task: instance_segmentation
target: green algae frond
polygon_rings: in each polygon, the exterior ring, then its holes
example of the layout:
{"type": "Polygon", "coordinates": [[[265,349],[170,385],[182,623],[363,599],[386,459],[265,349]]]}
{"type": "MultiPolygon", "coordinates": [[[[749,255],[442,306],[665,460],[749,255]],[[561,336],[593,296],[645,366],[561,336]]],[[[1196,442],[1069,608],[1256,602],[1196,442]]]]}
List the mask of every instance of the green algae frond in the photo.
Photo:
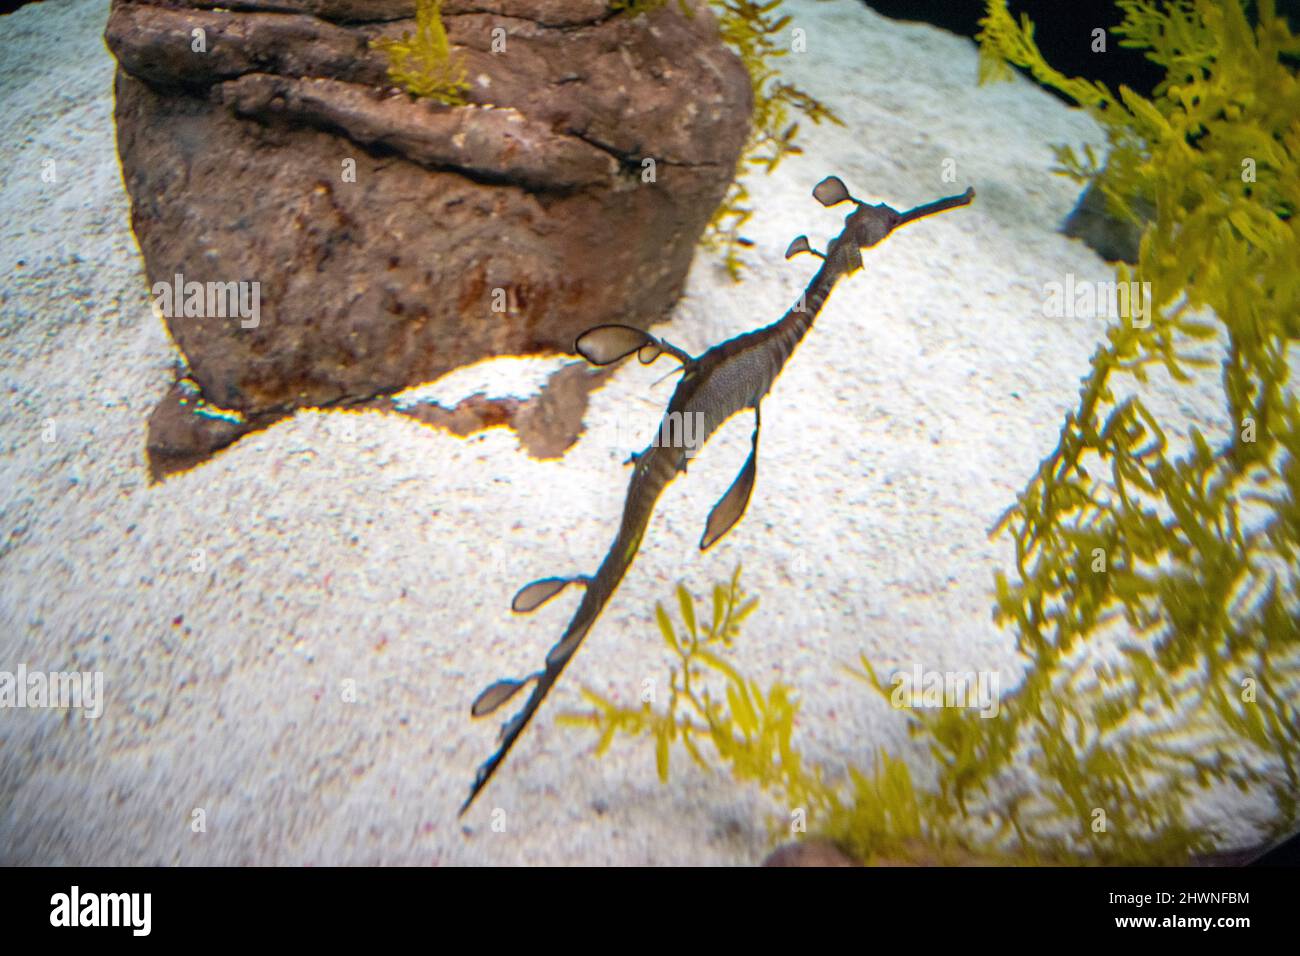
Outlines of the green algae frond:
{"type": "Polygon", "coordinates": [[[773,839],[790,832],[828,837],[863,862],[877,859],[958,861],[964,858],[950,823],[935,814],[933,799],[915,789],[906,763],[882,753],[871,771],[850,768],[848,782],[835,781],[825,769],[805,761],[793,739],[800,704],[793,688],[778,681],[767,688],[747,678],[727,659],[746,619],[757,609],[758,600],[744,594],[738,566],[729,582],[715,584],[706,617],[698,613],[694,596],[680,583],[676,592],[680,623],[676,625],[662,604],[656,605],[657,628],[675,660],[669,675],[666,706],[657,710],[652,694],[643,693],[640,707],[625,707],[587,688],[583,693],[592,710],[561,715],[562,723],[587,727],[599,733],[596,754],[604,754],[619,735],[652,740],[660,781],[668,781],[673,745],[680,745],[690,759],[705,770],[721,764],[737,783],[756,784],[787,810],[770,821],[773,839]]]}
{"type": "Polygon", "coordinates": [[[619,734],[653,739],[659,778],[666,783],[669,777],[671,746],[678,742],[696,763],[708,769],[711,757],[728,765],[738,781],[753,781],[765,789],[774,788],[791,800],[814,804],[819,814],[834,793],[822,784],[816,772],[808,770],[790,742],[798,707],[790,688],[779,683],[766,690],[742,676],[723,656],[739,634],[742,623],[757,609],[757,600],[744,595],[738,567],[729,583],[715,585],[707,616],[698,616],[693,595],[680,583],[676,595],[682,623],[678,629],[662,604],[656,605],[656,620],[661,635],[676,661],[669,674],[666,708],[655,710],[652,694],[644,696],[640,707],[626,708],[586,688],[582,694],[594,711],[561,715],[562,723],[591,727],[599,732],[597,754],[605,753],[619,734]]]}
{"type": "Polygon", "coordinates": [[[442,0],[416,0],[416,34],[404,31],[400,39],[381,38],[371,41],[371,47],[387,52],[389,59],[388,75],[391,82],[415,96],[432,99],[450,106],[465,105],[466,69],[461,59],[452,56],[449,42],[441,17],[442,0]]]}
{"type": "MultiPolygon", "coordinates": [[[[723,768],[737,784],[755,784],[782,809],[769,821],[772,838],[813,836],[829,839],[861,862],[1176,865],[1221,848],[1216,827],[1188,823],[1188,798],[1220,778],[1256,784],[1265,776],[1252,771],[1237,780],[1215,746],[1233,737],[1232,720],[1171,709],[1146,720],[1128,720],[1107,690],[1128,681],[1145,681],[1153,696],[1176,698],[1176,687],[1148,661],[1097,674],[1076,666],[1052,667],[1051,696],[1043,695],[1040,682],[1029,680],[1002,701],[995,717],[964,709],[908,710],[905,719],[934,755],[933,782],[920,787],[906,761],[879,750],[872,767],[850,767],[843,773],[811,763],[800,753],[795,736],[800,703],[795,688],[778,681],[767,687],[745,676],[728,658],[758,601],[743,592],[739,567],[729,582],[714,585],[708,616],[701,616],[695,597],[681,584],[676,591],[679,624],[661,603],[654,609],[659,632],[673,658],[663,705],[643,687],[639,706],[624,706],[587,688],[583,693],[591,710],[562,714],[560,721],[597,732],[596,755],[605,754],[619,735],[652,741],[659,778],[667,782],[675,745],[703,769],[723,768]]],[[[864,657],[854,675],[888,699],[894,692],[864,657]]]]}
{"type": "MultiPolygon", "coordinates": [[[[1135,270],[1119,267],[1119,280],[1151,283],[1150,324],[1121,321],[1110,328],[1052,451],[996,529],[1015,539],[1016,577],[996,580],[998,619],[1015,627],[1020,648],[1032,660],[1021,696],[1044,709],[1039,734],[1044,745],[1063,746],[1048,726],[1052,717],[1118,730],[1153,705],[1180,715],[1177,724],[1213,741],[1184,754],[1170,748],[1148,758],[1156,764],[1178,763],[1197,780],[1266,788],[1279,812],[1266,828],[1280,833],[1295,827],[1300,789],[1300,504],[1300,415],[1291,368],[1300,327],[1300,221],[1300,80],[1288,59],[1300,54],[1300,44],[1268,0],[1261,0],[1253,27],[1242,2],[1120,0],[1120,36],[1168,71],[1151,98],[1060,75],[1047,64],[1034,43],[1031,23],[1012,19],[1003,0],[990,0],[980,39],[984,78],[995,78],[1012,63],[1077,100],[1106,128],[1110,149],[1104,168],[1061,146],[1062,173],[1094,182],[1121,212],[1138,196],[1155,204],[1135,270]],[[1182,453],[1171,451],[1169,428],[1145,405],[1142,389],[1153,366],[1186,384],[1190,368],[1206,365],[1205,341],[1223,342],[1218,443],[1191,427],[1182,453]],[[1065,669],[1092,638],[1118,626],[1126,635],[1124,672],[1066,693],[1065,669]]],[[[981,739],[971,752],[1003,762],[999,749],[981,739]]]]}

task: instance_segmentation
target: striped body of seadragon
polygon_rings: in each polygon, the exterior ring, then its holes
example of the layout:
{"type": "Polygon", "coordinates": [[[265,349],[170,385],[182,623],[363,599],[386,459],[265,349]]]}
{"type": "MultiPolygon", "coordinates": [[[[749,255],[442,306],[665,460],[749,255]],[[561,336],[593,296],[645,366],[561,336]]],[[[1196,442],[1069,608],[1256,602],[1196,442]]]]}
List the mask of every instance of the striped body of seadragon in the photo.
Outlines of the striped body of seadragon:
{"type": "Polygon", "coordinates": [[[582,601],[564,633],[546,656],[544,668],[526,678],[496,681],[481,693],[470,710],[477,718],[495,711],[530,683],[533,689],[523,708],[502,727],[499,748],[480,768],[461,811],[462,815],[496,771],[599,616],[634,559],[661,493],[705,442],[728,418],[752,408],[756,416],[751,451],[737,478],[709,514],[699,548],[705,551],[741,519],[755,483],[761,403],[840,278],[863,268],[861,250],[875,245],[904,223],[972,202],[973,189],[901,213],[885,205],[869,205],[852,198],[841,180],[832,176],[818,184],[812,195],[826,207],[850,200],[856,207],[824,254],[812,250],[805,235],[793,240],[785,257],[807,252],[824,260],[798,302],[776,323],[729,339],[696,357],[638,328],[608,324],[585,331],[575,342],[575,351],[594,365],[608,365],[636,353],[644,365],[665,354],[681,362],[681,375],[658,433],[649,446],[630,460],[634,467],[617,536],[595,575],[538,580],[518,591],[511,604],[515,612],[531,612],[572,583],[586,587],[582,601]]]}

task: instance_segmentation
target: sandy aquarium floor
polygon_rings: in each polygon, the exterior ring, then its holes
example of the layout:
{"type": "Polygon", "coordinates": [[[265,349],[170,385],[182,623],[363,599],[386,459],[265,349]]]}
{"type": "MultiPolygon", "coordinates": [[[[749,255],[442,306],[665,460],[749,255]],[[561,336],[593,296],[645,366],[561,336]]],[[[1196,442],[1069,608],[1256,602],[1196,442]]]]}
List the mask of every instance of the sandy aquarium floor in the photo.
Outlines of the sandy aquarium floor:
{"type": "MultiPolygon", "coordinates": [[[[863,651],[881,668],[998,669],[1007,688],[1019,674],[1010,636],[991,622],[993,569],[1010,566],[1010,544],[986,533],[1051,445],[1104,329],[1101,320],[1044,317],[1043,282],[1111,276],[1090,249],[1055,232],[1078,188],[1050,173],[1052,143],[1103,142],[1093,123],[1023,81],[978,88],[974,44],[926,26],[890,22],[853,3],[789,2],[810,52],[785,58],[789,78],[835,108],[848,126],[804,126],[804,155],[748,182],[756,204],[749,278],[736,286],[702,253],[665,337],[691,352],[778,318],[813,272],[812,259],[781,260],[789,240],[803,231],[820,247],[844,214],[815,204],[810,187],[836,172],[860,198],[904,208],[975,185],[975,206],[909,227],[867,255],[867,269],[841,284],[766,401],[757,487],[745,520],[705,556],[696,549],[706,515],[748,453],[749,420],[731,421],[663,498],[635,566],[551,698],[474,811],[455,816],[476,767],[493,749],[498,721],[471,722],[467,706],[485,683],[534,670],[567,621],[576,597],[568,594],[529,618],[512,616],[507,603],[518,585],[545,575],[594,570],[616,528],[626,484],[627,423],[653,420],[668,398],[667,365],[623,367],[592,399],[582,440],[560,461],[533,461],[504,428],[461,439],[396,415],[304,412],[155,487],[146,481],[144,422],[170,382],[178,355],[151,309],[115,153],[105,0],[49,0],[0,19],[0,378],[0,670],[98,670],[104,674],[105,711],[97,721],[59,710],[0,711],[0,862],[112,864],[485,864],[490,863],[751,864],[767,852],[768,801],[677,758],[669,785],[657,782],[651,746],[621,742],[598,761],[590,734],[554,723],[586,686],[632,702],[644,678],[665,678],[670,663],[651,613],[680,579],[701,594],[743,561],[745,586],[762,601],[731,657],[753,679],[791,683],[804,701],[798,739],[807,757],[838,771],[887,747],[926,767],[897,714],[843,671],[863,651]],[[58,183],[42,182],[44,160],[56,160],[58,183]],[[505,833],[490,827],[494,807],[505,811],[505,833]],[[204,811],[206,832],[192,832],[195,809],[204,811]]],[[[563,358],[487,362],[424,389],[447,402],[478,390],[527,396],[563,358]]],[[[1210,395],[1178,393],[1155,402],[1171,421],[1219,433],[1210,395]]]]}

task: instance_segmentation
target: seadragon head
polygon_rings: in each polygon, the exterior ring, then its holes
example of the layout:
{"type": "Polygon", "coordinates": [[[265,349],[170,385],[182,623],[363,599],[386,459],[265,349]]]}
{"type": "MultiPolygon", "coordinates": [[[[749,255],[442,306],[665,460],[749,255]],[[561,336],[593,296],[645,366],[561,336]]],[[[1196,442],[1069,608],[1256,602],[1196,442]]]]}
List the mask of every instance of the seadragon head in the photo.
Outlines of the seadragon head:
{"type": "Polygon", "coordinates": [[[962,194],[945,198],[901,212],[885,204],[871,205],[853,198],[844,183],[837,176],[828,176],[813,189],[813,196],[823,205],[829,207],[847,201],[855,203],[855,209],[846,217],[844,230],[834,239],[825,255],[818,253],[810,247],[806,236],[799,236],[791,244],[786,253],[787,259],[801,252],[808,252],[826,259],[844,273],[850,273],[862,267],[861,250],[877,245],[896,228],[920,218],[971,203],[975,194],[973,188],[969,188],[962,194]]]}

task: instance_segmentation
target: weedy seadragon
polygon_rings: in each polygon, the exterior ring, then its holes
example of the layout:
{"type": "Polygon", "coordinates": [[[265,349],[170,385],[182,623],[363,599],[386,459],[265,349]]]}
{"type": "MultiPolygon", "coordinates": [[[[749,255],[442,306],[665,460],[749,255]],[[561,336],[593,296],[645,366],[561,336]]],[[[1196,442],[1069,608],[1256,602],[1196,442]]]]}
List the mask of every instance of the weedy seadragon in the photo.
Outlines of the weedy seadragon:
{"type": "Polygon", "coordinates": [[[572,583],[586,587],[581,603],[563,635],[546,656],[544,668],[524,678],[499,680],[486,688],[471,705],[475,718],[494,712],[530,683],[533,689],[523,708],[502,727],[499,748],[480,768],[460,813],[465,812],[504,760],[593,625],[634,560],[660,494],[715,431],[733,415],[753,408],[755,417],[751,451],[737,478],[709,513],[699,549],[708,549],[739,521],[747,507],[756,475],[761,403],[801,339],[805,336],[838,280],[864,267],[861,251],[876,245],[898,227],[930,215],[971,203],[974,189],[902,212],[885,205],[869,205],[853,198],[839,177],[830,176],[814,187],[813,196],[827,208],[849,200],[856,206],[824,254],[814,251],[802,234],[789,245],[785,258],[807,252],[824,260],[797,303],[776,323],[722,342],[696,357],[642,330],[624,325],[601,325],[579,335],[574,351],[596,366],[610,365],[635,353],[644,365],[666,354],[679,361],[682,374],[654,441],[631,459],[634,467],[617,536],[594,576],[547,577],[524,586],[511,601],[514,612],[532,612],[572,583]]]}

